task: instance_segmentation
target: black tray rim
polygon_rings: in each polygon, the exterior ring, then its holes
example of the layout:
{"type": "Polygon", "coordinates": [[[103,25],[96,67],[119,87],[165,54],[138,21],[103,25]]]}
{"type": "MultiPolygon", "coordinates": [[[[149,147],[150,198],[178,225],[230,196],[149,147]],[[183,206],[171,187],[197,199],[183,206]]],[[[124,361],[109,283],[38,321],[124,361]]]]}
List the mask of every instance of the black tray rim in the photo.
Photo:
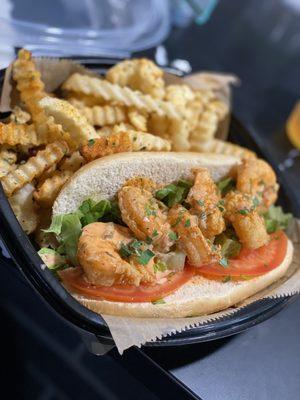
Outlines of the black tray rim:
{"type": "MultiPolygon", "coordinates": [[[[29,239],[22,229],[14,215],[0,183],[0,215],[1,237],[15,264],[32,287],[42,298],[49,305],[62,317],[69,322],[95,335],[100,339],[113,343],[113,339],[103,318],[80,304],[69,294],[48,269],[44,267],[41,260],[29,239]]],[[[205,323],[195,327],[189,328],[179,333],[175,333],[154,341],[149,342],[144,345],[153,347],[176,346],[196,343],[218,339],[238,333],[265,320],[278,312],[297,297],[293,295],[252,303],[255,309],[247,314],[247,306],[241,310],[219,320],[205,323]]],[[[245,127],[232,115],[231,125],[238,131],[245,133],[248,142],[258,153],[262,153],[245,127]]],[[[98,59],[92,64],[87,61],[88,67],[102,72],[106,69],[120,60],[107,58],[102,62],[98,59]]],[[[5,69],[0,71],[0,84],[2,87],[5,69]]],[[[168,70],[179,76],[180,71],[168,70]]],[[[79,60],[84,64],[84,59],[79,60]]]]}

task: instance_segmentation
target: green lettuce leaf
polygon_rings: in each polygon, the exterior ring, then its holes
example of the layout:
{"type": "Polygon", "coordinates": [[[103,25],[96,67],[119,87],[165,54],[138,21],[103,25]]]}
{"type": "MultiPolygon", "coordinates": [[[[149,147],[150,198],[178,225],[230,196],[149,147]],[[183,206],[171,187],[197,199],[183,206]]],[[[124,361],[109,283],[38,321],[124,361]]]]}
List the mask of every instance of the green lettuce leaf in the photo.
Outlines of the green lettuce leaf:
{"type": "Polygon", "coordinates": [[[189,181],[181,179],[177,183],[173,183],[168,185],[161,189],[156,192],[155,197],[169,207],[171,207],[176,204],[181,203],[185,200],[191,187],[192,187],[193,183],[189,181]]]}
{"type": "Polygon", "coordinates": [[[80,237],[83,227],[93,222],[102,221],[108,222],[110,221],[115,222],[117,212],[116,205],[112,206],[113,203],[107,200],[100,200],[98,203],[91,199],[86,199],[80,206],[77,211],[72,213],[57,215],[53,217],[50,227],[43,231],[47,233],[54,233],[58,239],[59,245],[57,252],[58,254],[65,255],[66,259],[76,266],[77,262],[77,256],[76,258],[79,237],[80,237]],[[110,214],[111,220],[109,217],[110,214]]]}
{"type": "Polygon", "coordinates": [[[217,236],[214,242],[214,244],[222,246],[221,247],[221,253],[222,257],[227,258],[231,258],[236,257],[239,253],[241,249],[241,244],[238,240],[234,233],[230,230],[228,229],[223,233],[217,236]]]}
{"type": "Polygon", "coordinates": [[[279,206],[274,206],[272,205],[267,212],[263,214],[267,231],[268,233],[272,233],[278,230],[282,229],[286,229],[288,226],[293,217],[291,213],[284,213],[281,207],[279,206]]]}
{"type": "Polygon", "coordinates": [[[217,182],[217,186],[222,196],[226,195],[229,191],[235,188],[235,183],[234,179],[233,179],[229,177],[229,178],[222,179],[221,181],[217,182]]]}
{"type": "Polygon", "coordinates": [[[49,269],[54,270],[60,269],[62,267],[66,265],[66,259],[56,251],[53,249],[42,247],[38,252],[43,261],[49,269]]]}

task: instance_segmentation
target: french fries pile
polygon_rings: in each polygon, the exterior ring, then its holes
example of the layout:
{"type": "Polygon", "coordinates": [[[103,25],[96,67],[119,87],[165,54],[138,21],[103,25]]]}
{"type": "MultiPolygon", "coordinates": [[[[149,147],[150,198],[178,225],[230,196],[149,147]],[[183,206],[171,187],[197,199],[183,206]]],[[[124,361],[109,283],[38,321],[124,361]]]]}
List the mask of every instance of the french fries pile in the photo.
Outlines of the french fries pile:
{"type": "Polygon", "coordinates": [[[37,237],[41,237],[41,227],[45,226],[50,215],[53,203],[62,187],[82,165],[96,159],[113,153],[133,151],[192,151],[234,154],[246,157],[252,156],[251,152],[238,146],[216,139],[215,135],[219,125],[229,112],[228,106],[220,100],[209,90],[194,90],[186,85],[167,85],[163,77],[163,71],[151,61],[146,59],[134,59],[121,62],[107,71],[105,78],[75,73],[68,78],[57,93],[48,93],[29,51],[22,49],[13,65],[12,76],[19,94],[20,102],[5,121],[0,122],[0,181],[14,211],[24,230],[28,233],[36,232],[37,237]]]}

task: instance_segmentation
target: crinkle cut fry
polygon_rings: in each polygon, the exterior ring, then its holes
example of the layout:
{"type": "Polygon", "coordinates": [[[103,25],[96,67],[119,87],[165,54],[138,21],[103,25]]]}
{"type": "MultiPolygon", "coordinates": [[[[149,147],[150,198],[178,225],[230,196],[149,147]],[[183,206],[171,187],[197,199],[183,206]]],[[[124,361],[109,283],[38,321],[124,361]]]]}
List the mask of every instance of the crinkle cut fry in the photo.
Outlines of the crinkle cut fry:
{"type": "Polygon", "coordinates": [[[9,124],[0,123],[0,144],[5,144],[11,146],[21,145],[26,146],[38,146],[42,144],[45,144],[45,140],[37,136],[34,124],[26,125],[28,124],[21,124],[13,122],[7,123],[9,124]]]}
{"type": "Polygon", "coordinates": [[[126,120],[126,115],[124,107],[120,106],[105,105],[103,106],[94,106],[90,107],[82,106],[82,102],[78,101],[75,99],[71,101],[71,104],[79,110],[81,114],[83,114],[91,125],[98,126],[114,125],[126,120]]]}
{"type": "Polygon", "coordinates": [[[37,70],[34,62],[31,57],[31,53],[25,49],[21,49],[18,54],[18,57],[13,64],[13,78],[17,84],[17,88],[20,93],[21,100],[23,101],[26,107],[29,111],[34,122],[37,119],[41,110],[37,102],[46,95],[44,88],[44,83],[42,82],[40,73],[37,70]]]}
{"type": "Polygon", "coordinates": [[[51,207],[62,187],[73,174],[73,171],[67,170],[57,173],[51,177],[45,180],[41,186],[34,192],[34,198],[41,207],[51,207]]]}
{"type": "Polygon", "coordinates": [[[39,151],[36,156],[30,158],[23,164],[19,165],[15,171],[11,172],[2,179],[2,185],[5,192],[7,196],[11,196],[14,192],[22,187],[27,183],[30,183],[34,178],[38,177],[47,169],[61,160],[68,151],[69,150],[66,142],[60,141],[62,142],[57,141],[46,146],[44,150],[39,151]]]}
{"type": "Polygon", "coordinates": [[[85,160],[89,162],[95,159],[108,155],[122,152],[141,151],[170,151],[171,147],[169,141],[163,139],[147,133],[130,130],[115,133],[107,137],[102,137],[93,141],[82,147],[81,153],[85,160]]]}
{"type": "Polygon", "coordinates": [[[163,77],[163,70],[157,66],[154,62],[148,59],[143,58],[139,59],[135,59],[125,60],[117,64],[108,70],[106,74],[106,79],[112,83],[117,84],[123,87],[127,86],[134,90],[138,90],[143,93],[151,95],[154,98],[162,99],[165,93],[165,83],[163,77]]]}
{"type": "Polygon", "coordinates": [[[109,102],[113,102],[130,107],[132,106],[142,111],[154,112],[160,115],[165,115],[171,119],[181,118],[182,114],[181,110],[176,108],[172,103],[152,98],[152,97],[125,87],[120,87],[120,86],[98,78],[80,74],[75,72],[63,85],[63,89],[83,93],[87,95],[99,96],[109,102]]]}
{"type": "Polygon", "coordinates": [[[16,169],[17,154],[13,151],[10,150],[5,148],[1,148],[0,153],[0,179],[7,175],[7,174],[15,169],[16,169]]]}
{"type": "Polygon", "coordinates": [[[250,158],[255,158],[256,154],[250,150],[241,146],[234,144],[230,142],[226,142],[218,139],[213,139],[208,141],[202,142],[196,141],[192,141],[192,145],[191,150],[194,151],[204,152],[237,156],[245,159],[250,158]]]}

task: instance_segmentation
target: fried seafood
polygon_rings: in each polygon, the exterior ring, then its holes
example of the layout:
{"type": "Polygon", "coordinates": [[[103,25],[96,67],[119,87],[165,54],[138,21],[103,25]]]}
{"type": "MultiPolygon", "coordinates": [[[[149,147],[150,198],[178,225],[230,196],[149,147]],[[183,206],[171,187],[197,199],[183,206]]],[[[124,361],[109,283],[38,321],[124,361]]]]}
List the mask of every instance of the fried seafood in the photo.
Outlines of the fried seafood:
{"type": "Polygon", "coordinates": [[[171,225],[171,229],[177,234],[178,238],[177,242],[178,246],[187,256],[189,262],[193,265],[199,266],[205,263],[209,263],[218,260],[220,257],[218,246],[211,245],[209,241],[204,236],[198,225],[198,218],[194,215],[190,214],[182,205],[176,205],[171,208],[168,215],[168,220],[171,225]]]}
{"type": "MultiPolygon", "coordinates": [[[[121,245],[129,243],[133,239],[128,228],[112,223],[107,223],[95,222],[84,227],[78,245],[77,258],[85,273],[89,282],[102,285],[110,286],[113,284],[124,283],[138,285],[142,282],[149,282],[154,278],[153,267],[141,266],[141,264],[138,268],[136,259],[127,261],[121,258],[119,251],[121,245]]],[[[150,264],[153,262],[150,260],[150,264]]]]}
{"type": "Polygon", "coordinates": [[[139,132],[132,130],[126,130],[96,139],[97,140],[91,140],[81,148],[81,153],[87,163],[95,159],[103,157],[107,155],[124,152],[139,151],[170,151],[170,144],[168,141],[150,134],[149,133],[139,132]]]}
{"type": "Polygon", "coordinates": [[[221,199],[216,186],[211,177],[208,170],[205,168],[198,168],[193,171],[195,176],[194,184],[190,190],[187,199],[187,201],[191,206],[190,212],[198,216],[199,226],[205,237],[211,238],[219,234],[225,230],[225,224],[222,213],[222,205],[219,204],[221,199]]]}
{"type": "Polygon", "coordinates": [[[248,194],[257,196],[262,204],[261,210],[267,209],[273,204],[274,204],[277,198],[278,189],[279,187],[276,181],[276,177],[275,173],[271,167],[266,161],[259,159],[246,159],[248,160],[243,160],[242,164],[238,166],[237,173],[237,188],[240,192],[248,194]]]}
{"type": "Polygon", "coordinates": [[[134,177],[136,178],[132,178],[126,181],[123,186],[131,186],[146,190],[152,193],[153,192],[157,189],[158,185],[151,179],[146,177],[134,177]]]}
{"type": "Polygon", "coordinates": [[[151,242],[157,251],[167,252],[175,241],[170,238],[170,234],[172,231],[169,223],[167,220],[167,215],[160,209],[158,201],[153,196],[151,192],[137,187],[129,186],[123,186],[118,193],[118,200],[121,213],[123,220],[138,239],[151,242]]]}
{"type": "Polygon", "coordinates": [[[225,205],[225,218],[230,222],[231,222],[240,241],[246,248],[252,249],[256,249],[268,243],[269,239],[269,235],[267,233],[263,217],[258,212],[257,208],[258,204],[255,200],[256,198],[248,194],[244,194],[239,192],[231,191],[224,197],[225,205]]]}

